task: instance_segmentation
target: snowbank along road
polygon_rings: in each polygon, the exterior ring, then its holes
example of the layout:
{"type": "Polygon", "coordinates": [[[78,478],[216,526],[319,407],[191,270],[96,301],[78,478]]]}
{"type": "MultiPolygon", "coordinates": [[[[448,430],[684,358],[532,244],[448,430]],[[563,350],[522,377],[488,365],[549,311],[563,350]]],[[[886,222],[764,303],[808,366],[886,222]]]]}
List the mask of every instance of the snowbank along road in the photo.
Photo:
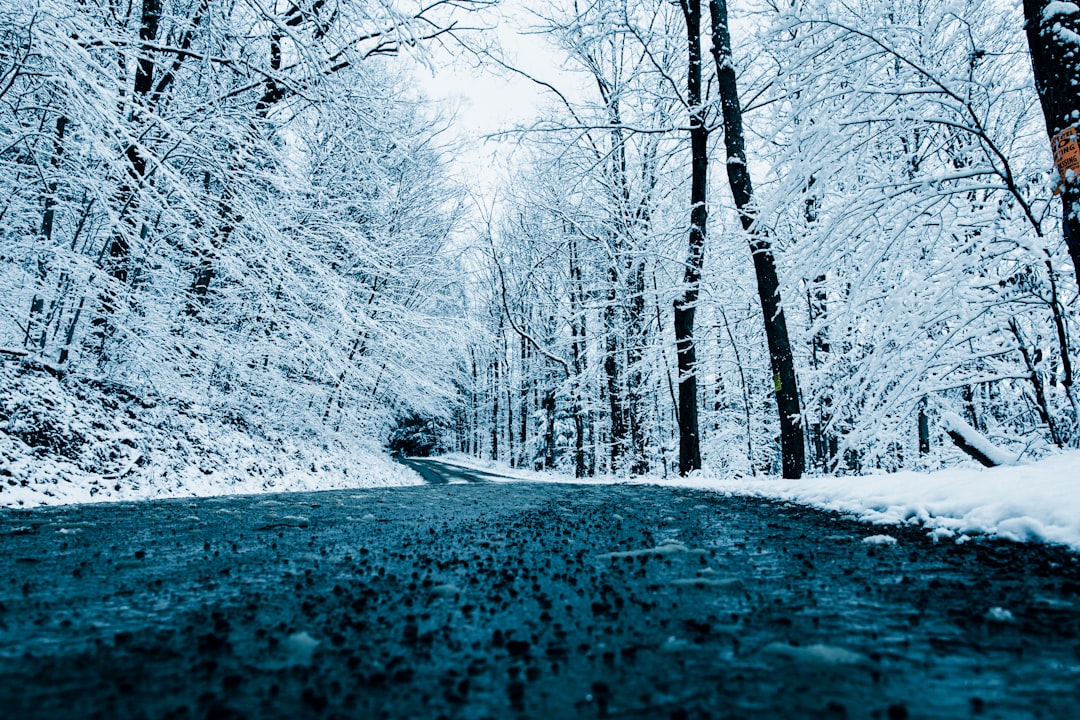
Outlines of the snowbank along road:
{"type": "Polygon", "coordinates": [[[409,488],[98,505],[0,512],[0,706],[7,718],[462,717],[622,717],[1075,718],[1080,704],[1080,563],[1067,550],[997,541],[934,544],[920,529],[877,528],[801,507],[699,491],[651,487],[459,483],[483,479],[430,462],[413,463],[434,485],[409,488]]]}

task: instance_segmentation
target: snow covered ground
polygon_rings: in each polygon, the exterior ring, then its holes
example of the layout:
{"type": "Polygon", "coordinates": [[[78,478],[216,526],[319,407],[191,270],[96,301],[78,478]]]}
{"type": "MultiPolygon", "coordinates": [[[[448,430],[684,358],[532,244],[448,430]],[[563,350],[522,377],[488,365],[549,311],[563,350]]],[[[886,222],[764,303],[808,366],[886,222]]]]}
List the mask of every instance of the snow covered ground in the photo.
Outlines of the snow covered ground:
{"type": "Polygon", "coordinates": [[[0,507],[31,507],[94,502],[147,500],[175,497],[192,497],[415,485],[424,484],[414,472],[375,451],[354,450],[323,453],[322,461],[309,465],[267,443],[262,447],[245,437],[231,438],[238,441],[227,451],[186,458],[157,451],[143,467],[131,467],[121,476],[84,469],[76,463],[32,453],[15,438],[0,432],[0,463],[7,471],[0,479],[0,507]]]}
{"type": "Polygon", "coordinates": [[[119,469],[122,474],[94,472],[62,458],[45,457],[31,451],[17,439],[0,432],[0,463],[6,471],[0,479],[0,507],[30,507],[92,502],[147,500],[174,497],[191,497],[413,485],[423,484],[415,473],[376,451],[354,450],[322,453],[321,461],[307,465],[310,453],[302,460],[266,443],[253,442],[237,433],[230,446],[217,452],[188,457],[172,456],[166,451],[151,451],[148,459],[136,452],[131,453],[132,467],[119,469]]]}
{"type": "Polygon", "coordinates": [[[146,401],[120,392],[102,393],[77,384],[65,385],[44,373],[19,373],[8,364],[0,369],[0,507],[29,507],[75,503],[422,484],[422,480],[412,471],[392,461],[376,443],[329,433],[320,438],[253,427],[219,409],[146,401]]]}
{"type": "Polygon", "coordinates": [[[1080,551],[1080,451],[1069,451],[1025,465],[995,468],[959,467],[930,473],[906,472],[862,476],[810,477],[798,480],[771,478],[724,478],[703,472],[690,477],[648,477],[626,480],[614,478],[580,481],[571,477],[508,468],[458,455],[443,459],[452,464],[498,472],[522,480],[556,480],[562,482],[627,482],[707,489],[724,493],[767,497],[842,512],[878,525],[916,523],[924,525],[937,540],[949,538],[961,543],[973,534],[987,534],[1018,541],[1034,541],[1058,544],[1080,551]]]}

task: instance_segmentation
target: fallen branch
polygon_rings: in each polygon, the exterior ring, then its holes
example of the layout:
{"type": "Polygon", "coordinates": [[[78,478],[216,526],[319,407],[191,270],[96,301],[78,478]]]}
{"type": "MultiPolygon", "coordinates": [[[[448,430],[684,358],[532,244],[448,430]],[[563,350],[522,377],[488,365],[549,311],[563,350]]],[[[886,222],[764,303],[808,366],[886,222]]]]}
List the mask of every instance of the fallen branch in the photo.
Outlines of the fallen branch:
{"type": "Polygon", "coordinates": [[[962,451],[986,467],[992,467],[1017,464],[1019,458],[1014,454],[999,448],[964,420],[958,414],[951,412],[943,412],[941,416],[942,425],[952,441],[962,451]]]}

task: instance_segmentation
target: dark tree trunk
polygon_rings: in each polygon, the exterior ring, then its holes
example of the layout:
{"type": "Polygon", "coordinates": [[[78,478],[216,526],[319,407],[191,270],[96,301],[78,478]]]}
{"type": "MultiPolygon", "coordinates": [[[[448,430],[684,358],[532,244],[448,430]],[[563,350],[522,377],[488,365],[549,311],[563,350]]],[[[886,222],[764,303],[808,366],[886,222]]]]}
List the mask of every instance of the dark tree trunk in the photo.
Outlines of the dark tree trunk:
{"type": "Polygon", "coordinates": [[[805,463],[805,452],[798,392],[792,352],[780,299],[778,278],[770,241],[766,229],[756,223],[752,183],[747,167],[741,110],[731,47],[726,0],[708,0],[712,19],[713,53],[722,108],[729,184],[743,226],[749,236],[769,350],[780,423],[783,476],[792,479],[801,477],[805,463]]]}
{"type": "Polygon", "coordinates": [[[976,430],[983,431],[984,429],[977,412],[974,401],[974,387],[969,384],[962,387],[961,393],[964,403],[964,410],[965,418],[976,430]]]}
{"type": "Polygon", "coordinates": [[[919,454],[923,456],[927,455],[930,451],[929,419],[926,413],[926,399],[924,398],[919,407],[918,416],[918,434],[919,454]]]}
{"type": "Polygon", "coordinates": [[[626,441],[625,411],[618,364],[619,346],[617,335],[617,318],[616,305],[618,301],[618,271],[610,267],[607,303],[604,313],[605,327],[605,346],[604,369],[609,407],[610,435],[610,467],[612,473],[618,473],[621,468],[623,451],[626,441]]]}
{"type": "Polygon", "coordinates": [[[645,418],[644,395],[645,379],[642,372],[643,348],[646,342],[645,310],[645,267],[643,262],[636,259],[628,275],[630,298],[629,302],[627,363],[628,387],[627,397],[628,419],[630,442],[628,450],[630,474],[635,475],[642,475],[648,472],[649,465],[646,455],[644,422],[645,418]]]}
{"type": "Polygon", "coordinates": [[[496,462],[499,458],[499,448],[500,410],[499,406],[500,390],[499,386],[500,382],[500,361],[497,357],[493,359],[492,368],[492,379],[491,396],[492,400],[491,453],[491,459],[496,462]]]}
{"type": "Polygon", "coordinates": [[[704,122],[704,109],[702,105],[702,58],[700,38],[701,24],[700,0],[679,0],[686,24],[688,47],[687,103],[690,111],[691,166],[691,210],[687,260],[684,276],[685,291],[683,297],[674,303],[674,330],[676,339],[678,378],[678,420],[680,447],[679,466],[680,474],[685,475],[701,468],[697,388],[697,363],[694,328],[703,260],[707,218],[708,130],[704,122]]]}
{"type": "Polygon", "coordinates": [[[582,405],[582,396],[581,385],[586,369],[586,331],[584,301],[584,290],[576,237],[571,235],[569,242],[570,299],[573,369],[575,375],[573,383],[573,398],[575,430],[575,476],[580,478],[587,475],[585,451],[585,415],[582,405]]]}
{"type": "MultiPolygon", "coordinates": [[[[1048,0],[1024,0],[1025,22],[1035,81],[1044,116],[1048,136],[1052,139],[1067,128],[1080,126],[1080,96],[1076,85],[1080,72],[1080,55],[1075,42],[1065,34],[1068,30],[1074,38],[1080,31],[1080,13],[1073,7],[1048,0]],[[1046,13],[1051,6],[1058,7],[1056,12],[1046,13]]],[[[1080,177],[1075,177],[1064,183],[1061,195],[1063,206],[1063,235],[1080,285],[1080,177]]]]}
{"type": "Polygon", "coordinates": [[[556,451],[555,429],[556,419],[556,392],[553,387],[549,387],[545,392],[543,403],[546,419],[545,437],[544,458],[544,469],[551,469],[555,467],[556,451]]]}
{"type": "MultiPolygon", "coordinates": [[[[598,86],[607,106],[612,130],[611,173],[616,205],[619,209],[609,275],[612,282],[609,302],[616,303],[618,288],[623,289],[623,302],[617,305],[622,311],[622,351],[618,356],[623,362],[620,375],[613,384],[609,375],[609,398],[613,401],[612,415],[621,417],[612,427],[613,444],[612,465],[617,471],[624,469],[634,476],[644,474],[648,468],[644,445],[641,361],[645,341],[644,266],[639,249],[641,238],[647,236],[651,217],[651,194],[656,184],[654,147],[646,149],[641,156],[641,196],[634,201],[622,125],[619,95],[602,82],[598,86]]],[[[609,337],[609,354],[614,357],[619,344],[609,337]]],[[[611,313],[609,329],[615,331],[615,313],[611,313]]]]}
{"type": "Polygon", "coordinates": [[[950,438],[958,448],[980,463],[985,467],[994,467],[998,465],[980,450],[976,447],[969,444],[963,436],[953,431],[946,431],[950,438]]]}
{"type": "MultiPolygon", "coordinates": [[[[86,299],[84,295],[79,301],[74,313],[68,322],[62,345],[58,354],[58,364],[62,367],[66,364],[69,358],[71,345],[82,314],[86,299]]],[[[87,200],[84,194],[85,205],[81,217],[73,235],[70,246],[73,252],[77,246],[78,241],[89,219],[95,201],[93,199],[87,200]]],[[[66,280],[65,276],[61,276],[60,286],[64,287],[66,280]]],[[[61,294],[58,289],[58,303],[61,294]]]]}
{"type": "MultiPolygon", "coordinates": [[[[827,295],[824,284],[826,280],[826,275],[818,275],[807,288],[809,318],[811,326],[817,326],[811,342],[812,367],[817,371],[824,364],[829,353],[829,345],[826,328],[827,316],[827,295]]],[[[830,449],[835,446],[835,439],[829,428],[832,415],[832,397],[830,388],[826,388],[818,400],[817,419],[810,428],[811,448],[812,457],[809,463],[827,472],[835,465],[835,454],[830,449]]],[[[808,211],[807,218],[811,222],[811,216],[808,211]]]]}
{"type": "MultiPolygon", "coordinates": [[[[142,44],[134,81],[134,108],[132,118],[133,125],[138,125],[142,119],[141,105],[145,103],[153,89],[155,65],[153,52],[149,46],[156,40],[161,16],[161,0],[143,0],[141,13],[140,40],[142,44]]],[[[135,196],[146,174],[147,159],[134,141],[125,149],[128,162],[128,182],[121,189],[121,205],[127,206],[125,216],[126,223],[134,231],[135,220],[132,212],[135,202],[135,196]]],[[[128,279],[130,247],[127,233],[123,232],[123,222],[113,234],[109,249],[109,274],[121,283],[126,283],[128,279]]]]}
{"type": "MultiPolygon", "coordinates": [[[[44,257],[52,243],[54,222],[58,188],[57,176],[63,152],[63,140],[68,122],[67,117],[61,116],[56,119],[53,152],[49,162],[54,176],[49,182],[46,189],[40,234],[43,244],[42,253],[37,262],[37,276],[40,287],[38,292],[43,291],[44,282],[47,278],[47,267],[44,257]]],[[[40,351],[45,349],[48,322],[42,322],[45,298],[40,294],[36,294],[32,299],[24,343],[25,347],[35,347],[40,351]]]]}
{"type": "MultiPolygon", "coordinates": [[[[828,339],[826,275],[822,274],[816,277],[808,288],[809,317],[811,325],[816,327],[811,344],[813,366],[816,371],[825,363],[830,352],[830,344],[828,339]]],[[[827,472],[835,466],[835,454],[836,440],[835,435],[829,428],[832,418],[832,407],[833,401],[831,391],[828,387],[818,400],[818,420],[811,429],[814,457],[811,462],[827,472]]],[[[804,215],[808,229],[813,228],[818,219],[819,200],[812,190],[816,180],[812,175],[807,184],[807,197],[805,201],[804,215]]]]}
{"type": "MultiPolygon", "coordinates": [[[[41,233],[42,238],[48,243],[52,241],[58,186],[57,178],[54,176],[49,183],[43,211],[41,233]]],[[[54,174],[58,172],[63,152],[63,141],[68,123],[68,119],[62,116],[57,118],[55,125],[54,142],[54,148],[50,163],[54,174]]]]}
{"type": "Polygon", "coordinates": [[[479,403],[479,372],[478,365],[474,349],[470,346],[470,356],[472,376],[472,382],[470,396],[470,406],[471,414],[470,421],[469,448],[468,453],[475,457],[479,457],[481,453],[478,440],[478,434],[480,430],[479,403]]]}
{"type": "Polygon", "coordinates": [[[514,395],[511,382],[511,364],[508,356],[510,350],[509,341],[504,333],[503,338],[503,355],[505,366],[506,406],[507,410],[507,451],[508,461],[511,467],[517,467],[516,459],[514,409],[514,395]]]}
{"type": "Polygon", "coordinates": [[[528,346],[524,337],[520,337],[520,353],[521,383],[519,389],[519,395],[520,435],[519,442],[521,458],[521,467],[527,467],[529,462],[526,456],[528,445],[528,433],[530,412],[529,403],[529,359],[530,355],[528,346]]]}

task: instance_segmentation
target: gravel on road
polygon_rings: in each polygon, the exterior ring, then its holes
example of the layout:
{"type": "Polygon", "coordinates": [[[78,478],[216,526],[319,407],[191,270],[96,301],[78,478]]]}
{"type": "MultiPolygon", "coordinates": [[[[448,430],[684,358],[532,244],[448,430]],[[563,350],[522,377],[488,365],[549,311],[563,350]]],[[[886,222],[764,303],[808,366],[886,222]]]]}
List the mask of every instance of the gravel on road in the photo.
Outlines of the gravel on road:
{"type": "Polygon", "coordinates": [[[10,718],[243,718],[247,717],[448,718],[1061,718],[1080,717],[1080,560],[1065,549],[984,539],[936,543],[917,527],[875,527],[804,507],[703,491],[646,486],[483,483],[485,477],[420,461],[430,485],[406,488],[89,505],[0,512],[0,714],[10,718]]]}

